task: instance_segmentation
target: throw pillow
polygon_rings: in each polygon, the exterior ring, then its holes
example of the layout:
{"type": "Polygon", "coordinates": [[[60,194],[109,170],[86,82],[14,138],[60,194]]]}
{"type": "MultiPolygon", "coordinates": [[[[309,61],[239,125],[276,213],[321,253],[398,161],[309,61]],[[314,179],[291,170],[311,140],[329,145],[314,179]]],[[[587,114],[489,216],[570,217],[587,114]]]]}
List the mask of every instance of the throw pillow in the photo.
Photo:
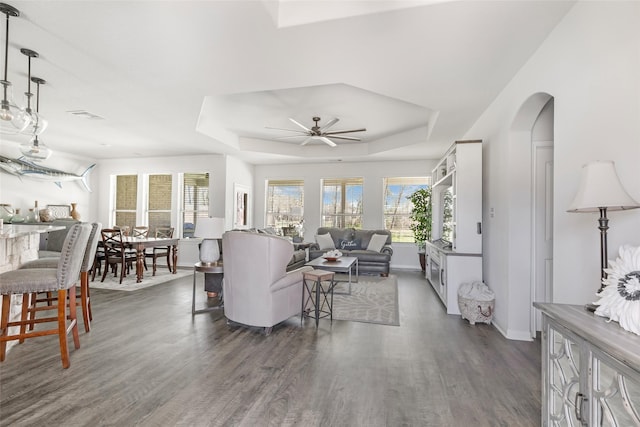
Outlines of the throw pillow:
{"type": "Polygon", "coordinates": [[[333,240],[330,234],[328,232],[327,234],[321,235],[315,235],[315,238],[320,250],[331,249],[335,249],[335,245],[333,240]]]}
{"type": "Polygon", "coordinates": [[[367,250],[375,251],[376,252],[380,252],[384,246],[386,242],[388,237],[387,235],[379,234],[374,234],[371,238],[367,248],[367,250]]]}
{"type": "Polygon", "coordinates": [[[340,239],[339,241],[339,245],[340,249],[345,250],[357,250],[361,249],[361,240],[359,239],[348,240],[344,239],[340,239]]]}

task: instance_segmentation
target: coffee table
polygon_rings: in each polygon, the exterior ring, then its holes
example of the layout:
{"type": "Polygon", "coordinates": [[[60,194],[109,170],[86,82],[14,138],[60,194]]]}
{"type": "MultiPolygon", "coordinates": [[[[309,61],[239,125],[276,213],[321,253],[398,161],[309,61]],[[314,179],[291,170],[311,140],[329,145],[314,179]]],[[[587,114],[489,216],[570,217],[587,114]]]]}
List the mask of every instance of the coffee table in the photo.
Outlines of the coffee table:
{"type": "MultiPolygon", "coordinates": [[[[358,279],[358,258],[356,257],[343,256],[334,261],[328,261],[321,257],[316,258],[306,263],[307,266],[311,266],[315,269],[319,269],[348,274],[348,280],[349,288],[347,295],[351,295],[351,287],[352,283],[357,283],[358,279]],[[352,281],[352,273],[355,267],[355,280],[352,281]]],[[[336,282],[345,282],[344,280],[340,281],[335,279],[336,282]]],[[[335,294],[340,294],[342,293],[335,292],[335,294]]]]}

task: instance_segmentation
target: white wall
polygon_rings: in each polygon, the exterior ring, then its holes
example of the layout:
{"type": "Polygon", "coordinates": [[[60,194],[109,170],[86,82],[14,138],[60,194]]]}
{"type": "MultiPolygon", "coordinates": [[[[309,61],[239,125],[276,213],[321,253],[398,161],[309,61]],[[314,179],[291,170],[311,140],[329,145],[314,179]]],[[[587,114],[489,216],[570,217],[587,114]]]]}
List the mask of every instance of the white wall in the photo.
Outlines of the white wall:
{"type": "MultiPolygon", "coordinates": [[[[313,241],[315,232],[321,223],[321,180],[328,178],[362,177],[364,181],[363,192],[363,229],[384,229],[383,213],[382,209],[384,197],[383,190],[383,178],[390,177],[430,176],[431,172],[437,161],[423,160],[417,161],[372,162],[358,163],[337,162],[316,164],[264,165],[255,166],[254,196],[254,223],[256,227],[264,227],[266,204],[266,184],[268,180],[283,179],[304,179],[304,198],[305,241],[313,241]]],[[[415,245],[411,243],[393,243],[394,253],[391,264],[391,268],[405,268],[420,269],[415,245]]]]}
{"type": "MultiPolygon", "coordinates": [[[[517,133],[511,131],[514,118],[525,101],[535,94],[544,93],[554,97],[554,257],[553,294],[555,302],[581,304],[593,301],[599,285],[599,233],[597,229],[597,214],[578,214],[565,212],[577,190],[582,165],[593,160],[614,160],[622,183],[635,200],[640,200],[640,182],[637,178],[637,166],[640,160],[640,27],[640,2],[577,2],[570,12],[464,137],[484,139],[484,214],[485,280],[496,292],[496,307],[494,322],[509,338],[522,338],[529,335],[529,301],[523,296],[529,293],[529,277],[523,269],[522,255],[527,256],[531,248],[525,246],[531,231],[526,225],[529,212],[519,210],[530,181],[529,146],[522,144],[517,133]],[[493,218],[488,214],[491,208],[495,209],[493,218]]],[[[609,258],[615,257],[619,246],[625,243],[640,245],[640,210],[610,213],[609,258]]]]}
{"type": "MultiPolygon", "coordinates": [[[[81,220],[90,221],[95,220],[95,213],[91,201],[99,185],[98,166],[88,173],[89,187],[93,190],[93,194],[86,190],[84,186],[78,181],[61,182],[62,188],[58,187],[53,181],[46,181],[31,179],[27,177],[21,179],[0,170],[0,203],[11,204],[14,209],[18,207],[25,216],[29,208],[33,207],[36,200],[41,208],[47,205],[68,205],[73,202],[77,203],[77,210],[81,215],[81,220]]],[[[55,169],[74,174],[80,175],[96,161],[90,159],[54,151],[53,155],[48,160],[38,163],[44,167],[55,169]]],[[[4,156],[15,160],[21,156],[17,143],[12,143],[2,136],[2,143],[0,147],[0,153],[4,156]]]]}
{"type": "Polygon", "coordinates": [[[241,189],[248,192],[249,198],[247,209],[247,228],[254,227],[254,191],[253,186],[254,166],[234,157],[230,156],[227,159],[227,168],[225,178],[226,182],[225,207],[225,229],[230,230],[234,228],[235,208],[235,193],[236,189],[241,189]]]}

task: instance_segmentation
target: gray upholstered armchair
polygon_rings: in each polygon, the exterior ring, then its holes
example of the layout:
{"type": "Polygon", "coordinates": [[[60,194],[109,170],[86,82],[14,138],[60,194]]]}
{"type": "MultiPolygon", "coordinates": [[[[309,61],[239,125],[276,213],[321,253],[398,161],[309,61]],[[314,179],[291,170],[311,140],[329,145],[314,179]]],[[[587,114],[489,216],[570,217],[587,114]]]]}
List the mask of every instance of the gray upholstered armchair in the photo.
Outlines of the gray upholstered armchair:
{"type": "Polygon", "coordinates": [[[265,328],[265,334],[269,334],[273,326],[301,312],[302,296],[302,272],[311,270],[311,267],[304,267],[287,272],[286,268],[292,256],[294,249],[292,243],[281,237],[264,234],[249,233],[238,231],[228,231],[223,236],[222,242],[224,257],[224,281],[223,290],[225,315],[230,321],[246,325],[265,328]]]}

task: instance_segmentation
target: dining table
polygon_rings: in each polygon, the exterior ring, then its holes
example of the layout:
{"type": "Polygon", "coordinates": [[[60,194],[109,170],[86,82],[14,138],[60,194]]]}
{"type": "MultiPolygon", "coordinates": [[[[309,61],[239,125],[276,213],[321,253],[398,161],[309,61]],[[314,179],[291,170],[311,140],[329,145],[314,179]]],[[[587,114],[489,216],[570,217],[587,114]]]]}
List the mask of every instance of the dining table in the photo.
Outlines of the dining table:
{"type": "Polygon", "coordinates": [[[178,249],[179,238],[164,238],[132,236],[123,236],[122,241],[127,248],[134,249],[136,252],[136,282],[139,283],[143,280],[144,274],[145,251],[147,248],[158,247],[171,247],[173,266],[171,270],[174,275],[177,271],[178,249]]]}

